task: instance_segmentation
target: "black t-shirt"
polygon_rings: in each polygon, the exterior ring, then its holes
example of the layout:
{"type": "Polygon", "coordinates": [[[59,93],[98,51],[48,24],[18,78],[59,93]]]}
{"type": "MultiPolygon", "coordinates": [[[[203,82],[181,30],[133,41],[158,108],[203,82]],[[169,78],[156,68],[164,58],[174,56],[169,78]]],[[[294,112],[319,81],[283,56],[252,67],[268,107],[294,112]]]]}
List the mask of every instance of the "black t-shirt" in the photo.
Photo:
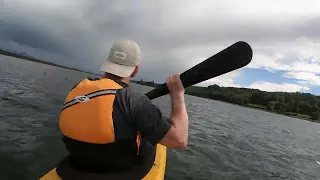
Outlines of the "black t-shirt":
{"type": "Polygon", "coordinates": [[[124,83],[118,83],[125,87],[121,89],[116,94],[114,103],[113,108],[113,119],[115,135],[115,140],[119,139],[132,138],[136,138],[136,132],[139,131],[143,137],[149,141],[152,145],[156,145],[164,136],[168,131],[171,126],[171,121],[167,117],[163,116],[161,112],[158,107],[151,102],[146,95],[140,93],[135,91],[130,87],[124,83]]]}

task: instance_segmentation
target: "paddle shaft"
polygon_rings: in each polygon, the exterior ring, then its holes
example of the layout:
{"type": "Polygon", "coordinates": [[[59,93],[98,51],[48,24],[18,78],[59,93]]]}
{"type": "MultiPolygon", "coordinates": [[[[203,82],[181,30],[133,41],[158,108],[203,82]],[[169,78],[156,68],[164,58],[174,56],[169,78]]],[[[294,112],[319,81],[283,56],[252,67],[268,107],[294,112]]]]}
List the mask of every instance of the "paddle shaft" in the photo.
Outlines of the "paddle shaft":
{"type": "MultiPolygon", "coordinates": [[[[216,54],[203,61],[195,66],[180,74],[180,78],[184,87],[185,88],[202,82],[207,80],[235,70],[245,66],[251,62],[252,56],[252,50],[249,44],[243,41],[239,41],[230,46],[216,54]]],[[[150,99],[154,99],[161,96],[165,95],[170,93],[165,83],[145,94],[150,99]]]]}

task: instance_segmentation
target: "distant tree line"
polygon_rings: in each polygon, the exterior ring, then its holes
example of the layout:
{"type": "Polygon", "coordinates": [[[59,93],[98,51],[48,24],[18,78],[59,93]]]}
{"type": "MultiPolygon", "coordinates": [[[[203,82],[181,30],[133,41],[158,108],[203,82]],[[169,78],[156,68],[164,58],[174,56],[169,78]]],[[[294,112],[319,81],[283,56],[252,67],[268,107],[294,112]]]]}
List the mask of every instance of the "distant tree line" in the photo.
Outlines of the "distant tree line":
{"type": "Polygon", "coordinates": [[[192,95],[200,97],[223,101],[227,102],[261,109],[275,112],[287,115],[296,117],[320,122],[320,97],[308,93],[294,92],[296,93],[278,92],[268,92],[262,91],[255,89],[242,88],[226,87],[221,87],[217,85],[213,85],[206,87],[199,87],[193,86],[186,89],[186,94],[192,95]]]}
{"type": "Polygon", "coordinates": [[[142,79],[138,81],[137,80],[133,80],[131,81],[137,84],[148,86],[152,87],[156,87],[160,85],[161,84],[157,84],[153,81],[143,81],[143,79],[142,79]]]}
{"type": "Polygon", "coordinates": [[[18,58],[23,59],[30,61],[36,62],[49,65],[51,66],[55,66],[67,69],[78,71],[82,72],[96,75],[101,76],[100,74],[93,73],[77,69],[64,66],[53,63],[43,60],[38,59],[31,56],[24,52],[19,53],[11,52],[3,50],[0,49],[0,54],[7,56],[9,56],[18,58]]]}
{"type": "MultiPolygon", "coordinates": [[[[313,121],[320,122],[320,97],[308,93],[294,92],[296,93],[278,92],[268,92],[262,91],[255,89],[242,88],[228,87],[221,87],[217,85],[212,85],[205,87],[193,86],[186,88],[186,94],[209,99],[217,100],[240,105],[254,108],[258,108],[263,110],[270,111],[286,115],[299,118],[313,121]]],[[[136,83],[150,86],[155,87],[159,85],[152,82],[145,82],[141,80],[140,81],[136,81],[136,83]]]]}

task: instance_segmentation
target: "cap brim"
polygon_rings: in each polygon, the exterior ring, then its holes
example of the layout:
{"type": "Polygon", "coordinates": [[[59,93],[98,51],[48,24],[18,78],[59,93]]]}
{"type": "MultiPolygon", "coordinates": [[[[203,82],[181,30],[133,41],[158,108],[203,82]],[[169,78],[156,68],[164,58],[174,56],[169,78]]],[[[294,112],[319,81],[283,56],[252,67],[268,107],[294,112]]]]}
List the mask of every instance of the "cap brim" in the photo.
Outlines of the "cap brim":
{"type": "Polygon", "coordinates": [[[106,61],[101,67],[100,69],[101,71],[116,75],[116,76],[123,77],[129,77],[131,75],[135,68],[135,66],[127,66],[118,64],[108,61],[106,61]]]}

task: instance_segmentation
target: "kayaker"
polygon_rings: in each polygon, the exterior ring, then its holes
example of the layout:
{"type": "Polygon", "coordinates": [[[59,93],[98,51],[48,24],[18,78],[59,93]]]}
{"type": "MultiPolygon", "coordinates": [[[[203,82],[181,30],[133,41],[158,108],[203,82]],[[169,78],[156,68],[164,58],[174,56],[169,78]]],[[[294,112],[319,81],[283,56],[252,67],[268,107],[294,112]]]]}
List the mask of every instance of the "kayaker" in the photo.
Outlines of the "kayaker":
{"type": "MultiPolygon", "coordinates": [[[[170,92],[171,102],[171,117],[164,116],[158,107],[153,104],[144,94],[134,91],[129,86],[130,81],[139,71],[139,67],[141,60],[141,51],[139,46],[135,41],[129,40],[121,40],[114,43],[105,62],[100,68],[104,73],[103,78],[95,79],[87,78],[79,82],[69,93],[59,119],[59,126],[63,134],[63,140],[69,154],[68,159],[69,164],[79,169],[92,172],[110,172],[123,171],[135,166],[141,166],[142,170],[146,161],[151,160],[150,156],[154,156],[155,146],[159,143],[169,148],[176,149],[186,148],[188,140],[188,117],[184,99],[184,93],[185,91],[180,79],[179,74],[175,74],[166,78],[166,83],[170,92]]],[[[64,165],[61,165],[62,172],[64,165]]]]}

